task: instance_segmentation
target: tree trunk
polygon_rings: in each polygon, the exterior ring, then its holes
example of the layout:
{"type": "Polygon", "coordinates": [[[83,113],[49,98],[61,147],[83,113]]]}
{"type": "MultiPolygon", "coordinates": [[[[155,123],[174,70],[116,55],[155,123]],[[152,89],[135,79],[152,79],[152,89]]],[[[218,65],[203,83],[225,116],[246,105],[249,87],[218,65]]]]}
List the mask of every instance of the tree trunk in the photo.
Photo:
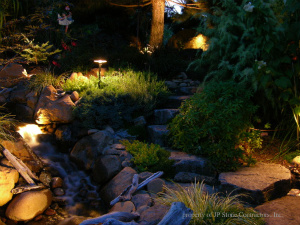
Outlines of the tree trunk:
{"type": "Polygon", "coordinates": [[[152,17],[151,28],[150,41],[149,43],[151,47],[157,48],[161,47],[162,43],[163,43],[164,25],[164,18],[165,4],[165,0],[152,0],[152,17]]]}

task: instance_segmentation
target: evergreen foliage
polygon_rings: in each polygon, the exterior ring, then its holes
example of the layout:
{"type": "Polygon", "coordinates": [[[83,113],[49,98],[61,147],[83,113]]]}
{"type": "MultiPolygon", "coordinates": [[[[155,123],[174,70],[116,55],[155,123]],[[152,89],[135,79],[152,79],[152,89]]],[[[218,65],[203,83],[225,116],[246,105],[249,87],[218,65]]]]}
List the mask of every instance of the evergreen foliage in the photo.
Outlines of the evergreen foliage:
{"type": "Polygon", "coordinates": [[[44,43],[40,45],[32,43],[34,42],[32,41],[30,41],[25,35],[24,37],[25,41],[27,44],[27,48],[24,49],[22,54],[21,52],[20,55],[30,62],[35,62],[33,63],[38,64],[38,62],[43,62],[47,61],[48,57],[50,57],[50,56],[58,53],[62,51],[58,49],[57,49],[53,51],[50,51],[53,46],[54,45],[49,45],[49,42],[44,43]]]}
{"type": "Polygon", "coordinates": [[[192,97],[184,102],[180,109],[180,113],[172,121],[169,125],[170,133],[170,139],[173,147],[183,150],[190,153],[203,155],[208,157],[218,171],[233,170],[239,166],[242,159],[248,162],[251,162],[251,155],[247,151],[241,147],[243,142],[248,141],[244,138],[250,136],[245,134],[251,126],[251,117],[257,109],[250,100],[252,94],[250,90],[245,89],[245,85],[237,83],[233,81],[221,82],[216,82],[210,81],[205,87],[202,93],[197,93],[192,97]]]}

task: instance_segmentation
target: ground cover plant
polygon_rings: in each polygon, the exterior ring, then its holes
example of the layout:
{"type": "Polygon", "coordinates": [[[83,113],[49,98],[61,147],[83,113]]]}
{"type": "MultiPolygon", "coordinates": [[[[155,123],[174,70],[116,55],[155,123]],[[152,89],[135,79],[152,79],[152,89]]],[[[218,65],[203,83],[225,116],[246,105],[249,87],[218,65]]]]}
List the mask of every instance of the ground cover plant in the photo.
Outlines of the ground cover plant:
{"type": "Polygon", "coordinates": [[[117,71],[111,70],[106,73],[104,78],[101,79],[100,88],[98,86],[99,78],[91,77],[90,79],[78,80],[67,80],[61,87],[66,91],[78,91],[82,97],[81,101],[74,110],[75,117],[84,123],[83,125],[90,128],[102,128],[106,125],[110,125],[114,128],[119,128],[132,121],[133,118],[142,115],[146,115],[154,109],[154,107],[165,100],[169,94],[168,90],[163,81],[159,81],[155,75],[147,72],[136,72],[131,69],[127,69],[123,71],[117,71]]]}
{"type": "Polygon", "coordinates": [[[132,161],[138,169],[139,172],[149,171],[151,172],[164,171],[167,175],[171,173],[172,167],[174,163],[174,161],[169,159],[170,155],[170,152],[164,149],[160,146],[152,143],[150,144],[136,140],[132,142],[131,142],[127,140],[123,140],[121,143],[126,147],[126,151],[127,151],[132,154],[134,158],[133,157],[132,161]]]}
{"type": "Polygon", "coordinates": [[[265,224],[265,223],[261,215],[251,208],[245,208],[242,204],[240,200],[238,199],[239,195],[235,195],[222,197],[217,194],[217,193],[210,195],[205,192],[205,188],[203,183],[196,182],[190,186],[192,187],[185,188],[176,183],[176,191],[165,186],[166,193],[162,193],[158,200],[166,205],[170,205],[174,202],[182,202],[189,208],[193,211],[193,215],[190,224],[199,225],[204,225],[202,224],[211,225],[215,224],[226,225],[232,224],[239,225],[243,225],[247,224],[252,225],[261,225],[265,224]]]}
{"type": "MultiPolygon", "coordinates": [[[[250,138],[251,140],[260,139],[260,136],[251,135],[247,134],[251,126],[251,118],[254,114],[257,108],[251,101],[252,91],[246,90],[244,85],[231,81],[224,82],[212,81],[206,84],[203,92],[197,93],[185,102],[180,108],[180,112],[172,121],[169,125],[170,133],[170,138],[172,146],[176,148],[190,153],[203,155],[209,158],[217,170],[233,170],[238,168],[241,160],[251,161],[251,145],[248,145],[247,151],[242,143],[244,142],[251,143],[245,139],[250,138]]],[[[259,147],[257,144],[252,147],[259,147]]]]}

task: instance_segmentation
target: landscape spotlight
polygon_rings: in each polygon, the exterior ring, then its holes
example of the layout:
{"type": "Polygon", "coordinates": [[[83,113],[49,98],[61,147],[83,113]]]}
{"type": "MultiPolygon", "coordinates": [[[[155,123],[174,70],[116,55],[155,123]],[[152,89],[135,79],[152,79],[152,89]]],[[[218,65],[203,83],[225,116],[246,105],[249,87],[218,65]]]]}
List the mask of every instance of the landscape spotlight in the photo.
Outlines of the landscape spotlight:
{"type": "Polygon", "coordinates": [[[107,63],[107,61],[102,59],[97,59],[99,60],[94,60],[94,62],[99,64],[99,81],[98,86],[100,90],[101,76],[101,70],[102,64],[107,63]]]}

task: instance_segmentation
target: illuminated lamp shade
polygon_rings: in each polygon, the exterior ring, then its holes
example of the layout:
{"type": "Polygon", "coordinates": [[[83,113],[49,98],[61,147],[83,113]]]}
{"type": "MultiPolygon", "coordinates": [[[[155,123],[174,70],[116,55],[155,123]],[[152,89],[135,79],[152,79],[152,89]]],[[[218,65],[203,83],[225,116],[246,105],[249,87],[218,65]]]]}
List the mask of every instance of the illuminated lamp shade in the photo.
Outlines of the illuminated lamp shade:
{"type": "Polygon", "coordinates": [[[94,62],[99,64],[99,76],[98,77],[99,79],[98,86],[100,90],[101,80],[101,70],[102,64],[107,63],[107,61],[102,59],[96,59],[98,60],[94,60],[94,62]]]}

